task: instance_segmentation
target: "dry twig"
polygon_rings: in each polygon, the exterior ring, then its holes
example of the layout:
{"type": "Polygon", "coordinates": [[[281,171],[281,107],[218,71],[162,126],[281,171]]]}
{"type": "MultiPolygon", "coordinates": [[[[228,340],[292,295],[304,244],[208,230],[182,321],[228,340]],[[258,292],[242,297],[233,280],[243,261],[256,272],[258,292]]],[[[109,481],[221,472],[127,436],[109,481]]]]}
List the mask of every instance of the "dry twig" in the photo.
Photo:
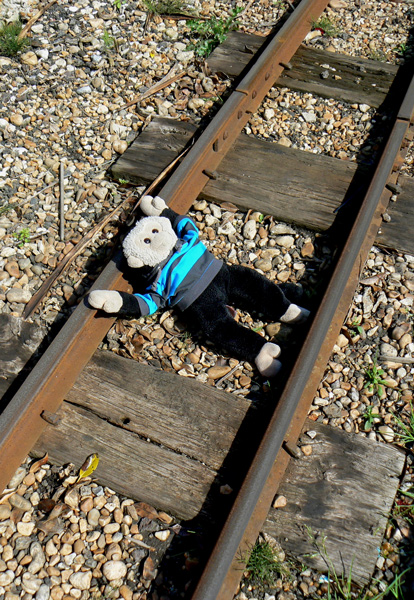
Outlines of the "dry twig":
{"type": "Polygon", "coordinates": [[[32,17],[29,20],[25,26],[18,35],[17,40],[20,41],[25,37],[26,37],[34,23],[49,9],[57,0],[51,0],[49,3],[42,8],[32,17]]]}
{"type": "MultiPolygon", "coordinates": [[[[59,276],[85,248],[92,240],[96,234],[100,232],[113,217],[117,211],[124,207],[132,198],[135,194],[131,194],[126,200],[116,207],[87,233],[82,239],[61,261],[50,276],[46,279],[42,285],[26,306],[22,314],[23,319],[29,318],[41,303],[53,284],[59,276]]],[[[134,206],[130,215],[134,215],[139,206],[142,196],[150,194],[156,187],[170,172],[181,158],[187,153],[191,146],[183,150],[156,178],[146,189],[134,206]]]]}
{"type": "Polygon", "coordinates": [[[42,285],[26,306],[22,314],[23,319],[28,319],[38,307],[49,290],[58,277],[84,249],[92,240],[96,234],[100,232],[121,208],[123,208],[131,199],[133,195],[131,194],[128,198],[115,208],[88,232],[74,248],[64,256],[51,275],[44,281],[42,285]]]}
{"type": "Polygon", "coordinates": [[[60,177],[59,186],[60,190],[59,201],[59,232],[60,240],[64,242],[65,233],[64,235],[65,227],[64,201],[64,165],[62,160],[60,163],[60,177]]]}
{"type": "Polygon", "coordinates": [[[396,357],[388,355],[381,355],[377,358],[381,361],[386,362],[388,362],[406,364],[414,364],[414,358],[412,357],[402,357],[396,356],[396,357]]]}
{"type": "Polygon", "coordinates": [[[174,65],[167,75],[164,76],[159,82],[155,84],[145,92],[133,100],[118,108],[113,112],[117,112],[123,109],[127,108],[144,100],[160,91],[172,83],[180,79],[187,74],[185,70],[179,73],[175,72],[177,67],[174,65]]]}

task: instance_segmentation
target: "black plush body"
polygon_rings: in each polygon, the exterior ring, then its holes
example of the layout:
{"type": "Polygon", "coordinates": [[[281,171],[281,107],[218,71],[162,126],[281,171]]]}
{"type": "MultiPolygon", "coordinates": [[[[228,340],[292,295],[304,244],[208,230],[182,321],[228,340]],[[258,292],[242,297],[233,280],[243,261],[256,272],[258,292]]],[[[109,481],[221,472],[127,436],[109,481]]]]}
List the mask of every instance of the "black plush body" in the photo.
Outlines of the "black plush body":
{"type": "Polygon", "coordinates": [[[194,325],[199,325],[206,337],[236,357],[247,360],[253,364],[255,360],[266,341],[261,335],[236,322],[227,307],[233,306],[249,313],[263,315],[263,319],[268,322],[278,321],[283,314],[289,309],[290,303],[278,286],[256,271],[247,267],[223,264],[222,268],[206,289],[183,314],[194,325]]]}
{"type": "Polygon", "coordinates": [[[205,336],[219,346],[225,348],[236,357],[256,364],[260,372],[267,377],[274,376],[282,365],[277,359],[280,353],[279,345],[267,341],[257,333],[236,322],[228,307],[232,306],[248,312],[262,315],[265,321],[302,322],[308,317],[308,311],[290,302],[278,286],[256,271],[247,267],[225,264],[213,257],[198,238],[198,231],[193,222],[169,209],[161,198],[147,196],[142,199],[141,207],[148,216],[140,221],[124,240],[124,253],[130,266],[137,269],[146,278],[145,289],[129,294],[112,291],[95,290],[88,295],[90,306],[121,315],[139,316],[153,313],[159,308],[175,306],[181,311],[189,323],[201,330],[205,336]]]}

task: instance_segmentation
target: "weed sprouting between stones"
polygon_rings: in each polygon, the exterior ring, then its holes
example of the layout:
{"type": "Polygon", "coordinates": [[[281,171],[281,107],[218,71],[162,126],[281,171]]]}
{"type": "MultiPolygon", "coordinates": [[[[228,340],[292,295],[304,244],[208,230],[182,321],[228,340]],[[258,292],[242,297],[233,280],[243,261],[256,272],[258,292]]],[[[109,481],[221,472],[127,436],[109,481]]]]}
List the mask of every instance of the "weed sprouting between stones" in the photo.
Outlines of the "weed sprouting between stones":
{"type": "Polygon", "coordinates": [[[341,33],[339,28],[337,26],[334,21],[327,16],[323,16],[316,21],[312,22],[312,30],[320,29],[325,36],[330,37],[337,37],[341,33]]]}
{"type": "Polygon", "coordinates": [[[19,35],[22,30],[22,25],[19,20],[14,22],[4,24],[0,29],[0,55],[3,56],[10,57],[15,56],[29,44],[28,38],[24,37],[19,40],[19,35]]]}
{"type": "Polygon", "coordinates": [[[252,581],[257,582],[263,585],[274,585],[277,578],[284,577],[289,574],[287,567],[280,561],[274,548],[266,541],[258,541],[255,545],[252,550],[246,566],[246,569],[248,573],[248,579],[252,581]]]}
{"type": "Polygon", "coordinates": [[[352,559],[350,566],[348,575],[337,573],[331,559],[328,554],[326,547],[326,536],[321,536],[321,541],[317,540],[311,528],[307,527],[307,533],[310,540],[316,551],[323,559],[328,568],[327,579],[327,600],[379,600],[395,598],[395,600],[406,600],[403,589],[405,579],[410,569],[407,569],[395,576],[394,580],[390,583],[381,592],[377,592],[370,590],[377,581],[373,580],[372,585],[361,589],[354,583],[352,570],[354,560],[352,559]]]}
{"type": "Polygon", "coordinates": [[[19,248],[23,247],[24,245],[30,241],[30,232],[29,228],[23,228],[18,232],[13,233],[13,237],[17,240],[18,244],[17,244],[19,248]]]}
{"type": "Polygon", "coordinates": [[[414,413],[412,404],[410,402],[410,412],[407,421],[405,421],[399,416],[397,416],[394,412],[393,417],[401,432],[397,432],[396,434],[400,442],[406,445],[412,445],[414,442],[414,413]]]}
{"type": "Polygon", "coordinates": [[[227,19],[222,18],[218,19],[213,15],[209,20],[202,20],[196,19],[188,22],[190,29],[196,36],[196,40],[188,46],[188,50],[194,50],[195,54],[202,57],[208,57],[216,46],[225,41],[227,36],[230,31],[237,30],[239,26],[237,19],[238,15],[242,12],[243,8],[234,8],[227,19]]]}

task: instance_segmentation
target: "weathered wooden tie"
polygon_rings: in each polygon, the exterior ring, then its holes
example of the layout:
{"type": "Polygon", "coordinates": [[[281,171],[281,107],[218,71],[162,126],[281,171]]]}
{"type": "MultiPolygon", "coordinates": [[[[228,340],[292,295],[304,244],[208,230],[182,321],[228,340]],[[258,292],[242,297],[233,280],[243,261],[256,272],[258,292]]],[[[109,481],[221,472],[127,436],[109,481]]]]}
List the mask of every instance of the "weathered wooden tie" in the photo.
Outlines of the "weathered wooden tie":
{"type": "Polygon", "coordinates": [[[279,540],[285,550],[291,553],[304,563],[322,571],[331,568],[330,560],[337,574],[348,576],[352,569],[352,580],[362,584],[368,583],[373,573],[379,553],[388,519],[405,461],[405,454],[392,446],[332,427],[308,421],[304,428],[300,443],[312,447],[312,454],[291,461],[278,493],[287,497],[286,507],[276,509],[272,508],[264,525],[264,530],[279,540]],[[311,538],[316,538],[316,546],[311,538]]]}
{"type": "MultiPolygon", "coordinates": [[[[398,69],[395,65],[357,57],[352,57],[327,51],[300,46],[290,62],[290,68],[284,70],[282,75],[274,84],[279,87],[287,87],[295,91],[312,93],[323,97],[332,98],[349,103],[368,104],[373,107],[378,108],[383,103],[390,89],[398,69]]],[[[263,37],[239,32],[231,32],[223,43],[218,46],[208,58],[208,65],[212,72],[223,72],[227,77],[237,78],[263,43],[263,37]]]]}
{"type": "MultiPolygon", "coordinates": [[[[243,444],[237,444],[237,435],[243,430],[253,444],[257,424],[263,416],[262,408],[254,409],[250,400],[232,395],[186,377],[185,387],[181,377],[104,351],[98,351],[82,373],[58,413],[59,423],[46,429],[35,448],[36,453],[48,452],[53,462],[61,463],[72,462],[80,466],[90,453],[99,452],[101,459],[96,475],[99,481],[124,494],[147,502],[186,520],[195,518],[200,511],[206,516],[215,514],[227,499],[220,494],[220,485],[231,482],[232,470],[245,461],[246,436],[243,444]]],[[[305,556],[314,553],[306,533],[306,526],[318,537],[326,535],[326,548],[337,572],[348,571],[353,561],[353,579],[365,583],[374,569],[379,546],[386,526],[386,516],[392,506],[405,456],[393,447],[309,421],[305,428],[317,432],[313,440],[304,432],[304,442],[312,445],[313,455],[293,460],[279,492],[287,497],[287,507],[270,511],[264,530],[279,539],[283,547],[301,559],[325,571],[323,560],[305,556]],[[375,458],[381,453],[381,462],[375,458]]]]}
{"type": "MultiPolygon", "coordinates": [[[[366,167],[350,162],[327,156],[314,154],[242,135],[235,144],[233,149],[223,160],[216,173],[215,179],[211,179],[200,196],[216,203],[230,202],[245,210],[253,208],[265,214],[273,215],[278,220],[317,231],[326,231],[334,222],[337,210],[343,202],[359,194],[367,176],[366,167]]],[[[188,123],[166,118],[155,118],[111,168],[112,176],[117,179],[125,179],[138,184],[148,184],[180,153],[196,132],[196,127],[188,123]]],[[[414,225],[413,183],[411,178],[400,176],[402,192],[389,208],[391,222],[384,222],[375,242],[379,245],[414,254],[414,238],[410,233],[414,225]]]]}

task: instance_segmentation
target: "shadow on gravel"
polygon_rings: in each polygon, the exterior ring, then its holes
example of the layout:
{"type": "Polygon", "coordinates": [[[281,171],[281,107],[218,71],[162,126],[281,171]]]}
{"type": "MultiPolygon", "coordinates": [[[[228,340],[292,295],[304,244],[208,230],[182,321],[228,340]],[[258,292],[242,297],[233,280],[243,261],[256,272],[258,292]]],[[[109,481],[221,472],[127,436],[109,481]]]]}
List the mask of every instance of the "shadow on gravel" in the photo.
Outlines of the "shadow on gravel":
{"type": "MultiPolygon", "coordinates": [[[[248,412],[229,453],[221,468],[199,515],[193,520],[181,523],[182,528],[179,534],[174,536],[167,553],[158,566],[159,574],[155,584],[149,589],[149,598],[156,600],[163,596],[169,599],[190,597],[202,568],[213,547],[230,510],[235,496],[243,481],[244,475],[256,452],[274,408],[274,403],[282,391],[285,381],[281,377],[268,393],[261,389],[251,398],[254,402],[248,412]],[[220,493],[220,488],[225,484],[234,491],[227,495],[220,493]]],[[[378,116],[366,144],[372,147],[372,155],[362,151],[358,160],[358,168],[345,200],[336,217],[332,227],[317,239],[315,245],[319,268],[324,256],[323,248],[328,249],[331,256],[341,249],[349,231],[350,223],[357,213],[368,184],[368,176],[374,168],[383,143],[390,126],[390,121],[383,120],[382,115],[391,108],[388,100],[378,111],[378,116]]],[[[63,324],[61,320],[54,326],[25,366],[19,378],[9,387],[2,400],[3,408],[17,390],[25,376],[31,369],[63,324]]],[[[326,270],[316,280],[310,279],[304,286],[307,299],[303,304],[314,310],[324,292],[329,277],[330,262],[326,260],[326,270]]],[[[285,373],[288,374],[306,333],[306,328],[295,334],[295,343],[286,345],[284,351],[285,373]]],[[[410,543],[401,555],[400,566],[401,571],[413,560],[413,550],[414,525],[410,523],[411,536],[410,543]]],[[[407,73],[412,71],[412,62],[407,63],[401,69],[392,89],[398,94],[407,81],[407,73]]],[[[308,274],[313,274],[311,261],[307,264],[308,274]]],[[[412,46],[413,36],[411,31],[408,43],[412,46]]],[[[392,105],[391,110],[395,114],[398,107],[392,105]]],[[[289,295],[296,290],[290,289],[289,295]]],[[[413,586],[410,574],[410,585],[413,586]]]]}
{"type": "MultiPolygon", "coordinates": [[[[216,541],[232,505],[232,501],[241,485],[247,468],[253,458],[273,411],[275,399],[279,397],[286,380],[280,380],[270,394],[259,393],[249,411],[198,517],[188,522],[181,522],[182,530],[173,540],[166,554],[159,565],[157,583],[150,588],[149,598],[190,598],[203,568],[214,547],[216,541]],[[219,487],[227,483],[234,492],[228,496],[220,494],[219,487]]],[[[378,109],[374,124],[357,160],[358,167],[342,205],[338,211],[331,227],[317,238],[315,246],[330,248],[332,256],[341,251],[367,191],[370,177],[376,167],[392,124],[399,109],[396,98],[401,98],[401,90],[406,89],[412,75],[414,62],[411,57],[414,44],[414,32],[412,29],[406,44],[406,61],[400,68],[386,101],[378,109]]],[[[386,600],[410,598],[414,591],[414,517],[407,525],[411,531],[406,544],[400,548],[399,572],[411,569],[406,575],[400,596],[389,594],[386,600]]],[[[328,263],[323,277],[305,287],[308,299],[304,306],[315,309],[323,296],[333,265],[328,263]]],[[[284,349],[284,358],[288,356],[286,373],[290,371],[305,334],[304,330],[297,337],[295,345],[284,349]]]]}

